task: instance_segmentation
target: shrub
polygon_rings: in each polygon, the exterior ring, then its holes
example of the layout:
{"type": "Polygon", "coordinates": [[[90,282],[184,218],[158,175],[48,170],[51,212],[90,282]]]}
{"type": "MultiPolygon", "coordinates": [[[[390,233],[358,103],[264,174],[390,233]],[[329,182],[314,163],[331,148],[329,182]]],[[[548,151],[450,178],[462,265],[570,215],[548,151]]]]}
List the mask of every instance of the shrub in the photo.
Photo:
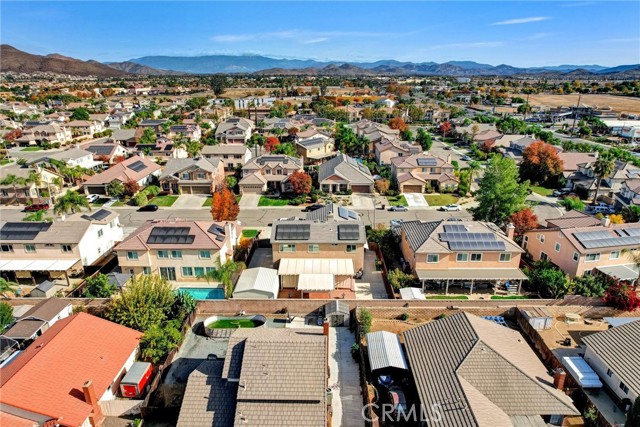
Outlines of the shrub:
{"type": "Polygon", "coordinates": [[[148,197],[147,196],[144,192],[140,192],[133,198],[133,202],[135,206],[142,206],[146,205],[148,201],[148,197]]]}
{"type": "Polygon", "coordinates": [[[161,188],[158,186],[154,185],[150,185],[143,191],[147,194],[151,196],[155,196],[159,194],[161,192],[161,188]]]}
{"type": "Polygon", "coordinates": [[[359,314],[358,318],[361,328],[361,335],[363,336],[370,332],[373,318],[372,314],[369,310],[365,308],[361,308],[359,314]]]}
{"type": "Polygon", "coordinates": [[[617,283],[610,286],[606,291],[603,299],[606,304],[611,305],[618,309],[626,311],[632,311],[640,307],[640,299],[636,291],[631,287],[622,283],[617,283]]]}
{"type": "Polygon", "coordinates": [[[4,331],[4,329],[14,321],[13,312],[13,307],[5,302],[0,302],[0,332],[4,331]]]}
{"type": "Polygon", "coordinates": [[[387,278],[390,284],[394,290],[398,290],[405,287],[409,286],[414,279],[412,275],[405,273],[399,269],[394,269],[388,273],[387,278]]]}
{"type": "Polygon", "coordinates": [[[110,298],[116,290],[115,286],[109,283],[107,275],[102,274],[97,275],[86,280],[87,284],[83,292],[83,296],[87,298],[110,298]]]}
{"type": "Polygon", "coordinates": [[[410,317],[411,316],[407,313],[404,313],[399,316],[400,320],[405,321],[407,321],[410,317]]]}

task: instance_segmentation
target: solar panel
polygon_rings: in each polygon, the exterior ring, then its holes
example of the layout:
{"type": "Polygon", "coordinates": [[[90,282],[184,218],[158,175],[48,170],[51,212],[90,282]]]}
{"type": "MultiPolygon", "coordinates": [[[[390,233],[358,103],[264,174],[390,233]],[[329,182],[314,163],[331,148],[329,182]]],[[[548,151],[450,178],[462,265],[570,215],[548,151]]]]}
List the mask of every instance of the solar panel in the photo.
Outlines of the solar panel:
{"type": "Polygon", "coordinates": [[[220,235],[224,236],[225,235],[225,231],[224,227],[222,227],[216,224],[212,224],[207,231],[212,234],[217,235],[217,236],[220,235]]]}
{"type": "Polygon", "coordinates": [[[348,219],[349,217],[348,211],[347,209],[342,207],[338,207],[338,216],[344,219],[348,219]]]}
{"type": "Polygon", "coordinates": [[[189,235],[190,227],[155,227],[152,231],[147,241],[148,244],[191,244],[195,239],[195,235],[189,235]]]}
{"type": "Polygon", "coordinates": [[[439,234],[440,240],[445,241],[494,241],[497,239],[493,233],[480,233],[458,232],[447,232],[439,234]]]}
{"type": "Polygon", "coordinates": [[[451,250],[457,251],[462,250],[464,251],[469,250],[497,251],[505,251],[506,249],[504,242],[500,241],[453,241],[448,243],[450,251],[451,250]]]}
{"type": "Polygon", "coordinates": [[[640,236],[640,228],[627,228],[623,229],[620,229],[616,230],[616,234],[617,233],[621,236],[640,236]]]}
{"type": "Polygon", "coordinates": [[[437,164],[437,160],[434,158],[418,158],[417,160],[417,164],[420,166],[436,166],[437,164]]]}
{"type": "Polygon", "coordinates": [[[352,219],[358,219],[358,214],[356,212],[349,210],[348,211],[349,217],[352,219]]]}
{"type": "Polygon", "coordinates": [[[310,224],[280,224],[276,226],[276,240],[308,240],[310,237],[310,224]]]}
{"type": "Polygon", "coordinates": [[[446,233],[460,232],[466,232],[467,230],[465,226],[464,225],[456,224],[454,225],[448,224],[444,226],[444,229],[446,233]]]}
{"type": "Polygon", "coordinates": [[[85,149],[88,149],[86,150],[91,152],[95,155],[100,156],[104,155],[108,155],[112,152],[113,148],[113,144],[112,146],[90,146],[85,149]]]}
{"type": "Polygon", "coordinates": [[[10,223],[6,223],[0,230],[0,240],[34,240],[40,232],[46,231],[51,227],[51,223],[47,222],[17,223],[12,222],[10,223]]]}
{"type": "Polygon", "coordinates": [[[137,172],[139,172],[147,168],[147,166],[141,161],[137,161],[128,166],[131,169],[137,172]]]}
{"type": "Polygon", "coordinates": [[[355,224],[344,224],[338,226],[338,240],[358,240],[360,237],[359,225],[355,224]]]}
{"type": "Polygon", "coordinates": [[[94,220],[99,221],[100,221],[109,216],[111,213],[110,211],[103,209],[101,209],[92,215],[91,216],[94,220]]]}

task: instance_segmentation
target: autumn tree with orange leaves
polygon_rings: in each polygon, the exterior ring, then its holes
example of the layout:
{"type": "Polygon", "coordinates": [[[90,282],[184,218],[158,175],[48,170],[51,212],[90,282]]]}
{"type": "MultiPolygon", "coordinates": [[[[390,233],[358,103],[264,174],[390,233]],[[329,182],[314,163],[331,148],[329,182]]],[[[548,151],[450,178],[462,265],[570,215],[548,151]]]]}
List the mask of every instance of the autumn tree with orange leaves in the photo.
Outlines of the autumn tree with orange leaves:
{"type": "Polygon", "coordinates": [[[551,184],[557,183],[558,178],[562,175],[563,169],[563,161],[559,157],[557,151],[553,146],[542,141],[536,141],[528,146],[523,153],[523,159],[520,168],[520,172],[522,179],[527,179],[534,183],[551,184]]]}
{"type": "Polygon", "coordinates": [[[515,229],[515,236],[522,236],[524,232],[534,229],[538,227],[538,217],[532,212],[530,208],[526,208],[514,213],[509,217],[509,221],[514,225],[515,229]]]}
{"type": "Polygon", "coordinates": [[[440,126],[440,130],[442,133],[445,138],[450,131],[451,133],[452,128],[451,123],[447,121],[448,122],[443,122],[440,126]]]}
{"type": "Polygon", "coordinates": [[[271,136],[272,137],[267,137],[265,142],[264,145],[264,149],[269,153],[273,151],[280,143],[279,139],[277,137],[271,136]]]}
{"type": "Polygon", "coordinates": [[[389,122],[389,127],[392,129],[396,129],[402,132],[408,129],[408,125],[405,122],[401,117],[393,117],[389,122]]]}
{"type": "Polygon", "coordinates": [[[236,220],[239,212],[239,206],[236,197],[229,189],[225,187],[213,194],[211,212],[214,221],[224,221],[228,220],[231,221],[236,220]]]}
{"type": "Polygon", "coordinates": [[[300,171],[294,171],[289,177],[289,182],[291,185],[294,192],[299,195],[307,194],[311,191],[312,185],[312,179],[310,175],[304,172],[300,171]]]}

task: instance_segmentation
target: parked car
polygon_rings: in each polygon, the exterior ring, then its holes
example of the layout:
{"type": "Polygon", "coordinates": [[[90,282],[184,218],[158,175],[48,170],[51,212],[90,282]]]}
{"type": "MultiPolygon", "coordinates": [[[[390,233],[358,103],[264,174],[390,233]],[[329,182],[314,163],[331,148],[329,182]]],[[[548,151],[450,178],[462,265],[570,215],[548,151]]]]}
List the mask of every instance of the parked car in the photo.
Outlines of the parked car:
{"type": "Polygon", "coordinates": [[[392,413],[393,419],[397,419],[398,414],[407,414],[408,407],[405,395],[403,391],[400,387],[396,386],[391,386],[387,392],[387,396],[390,404],[393,405],[392,413]]]}
{"type": "Polygon", "coordinates": [[[461,157],[461,160],[466,161],[470,161],[472,160],[471,157],[470,157],[466,155],[465,155],[461,157]]]}
{"type": "Polygon", "coordinates": [[[96,194],[91,194],[86,196],[87,200],[91,203],[93,203],[100,199],[100,196],[96,194]]]}
{"type": "Polygon", "coordinates": [[[312,205],[310,205],[306,207],[301,211],[306,212],[312,212],[316,210],[320,209],[324,207],[324,205],[316,204],[312,205]]]}
{"type": "Polygon", "coordinates": [[[36,212],[42,210],[46,211],[50,208],[49,204],[45,203],[41,204],[33,204],[25,207],[24,211],[27,212],[36,212]]]}
{"type": "Polygon", "coordinates": [[[462,209],[460,205],[456,204],[447,204],[449,205],[441,206],[439,210],[444,211],[461,211],[462,209]]]}
{"type": "Polygon", "coordinates": [[[408,207],[406,206],[391,206],[389,209],[389,211],[396,212],[404,212],[408,211],[408,207]]]}
{"type": "Polygon", "coordinates": [[[553,191],[552,196],[557,197],[559,197],[567,194],[571,191],[567,189],[559,189],[561,190],[557,190],[553,191]]]}
{"type": "Polygon", "coordinates": [[[158,210],[159,209],[157,205],[153,204],[149,204],[144,206],[143,206],[138,209],[139,212],[154,212],[158,210]]]}

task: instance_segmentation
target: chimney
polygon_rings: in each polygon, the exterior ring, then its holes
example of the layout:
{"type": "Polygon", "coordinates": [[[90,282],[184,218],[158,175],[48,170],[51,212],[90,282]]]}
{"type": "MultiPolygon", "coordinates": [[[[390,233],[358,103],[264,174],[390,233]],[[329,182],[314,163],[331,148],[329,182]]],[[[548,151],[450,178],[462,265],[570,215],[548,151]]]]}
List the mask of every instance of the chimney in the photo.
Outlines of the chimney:
{"type": "Polygon", "coordinates": [[[508,223],[505,228],[505,233],[509,239],[513,240],[514,239],[515,231],[515,227],[512,223],[508,223]]]}
{"type": "Polygon", "coordinates": [[[601,225],[608,228],[611,224],[610,218],[607,216],[606,216],[601,219],[601,225]]]}
{"type": "Polygon", "coordinates": [[[323,335],[328,336],[329,336],[329,322],[325,320],[323,323],[323,335]]]}
{"type": "Polygon", "coordinates": [[[557,368],[554,373],[554,386],[559,390],[563,390],[565,381],[566,379],[566,375],[565,371],[561,368],[557,368]]]}
{"type": "Polygon", "coordinates": [[[231,222],[226,222],[224,227],[225,229],[225,236],[227,236],[228,237],[233,249],[233,247],[235,247],[237,242],[236,229],[235,225],[231,222]]]}
{"type": "Polygon", "coordinates": [[[447,157],[446,162],[447,160],[447,163],[451,164],[452,158],[451,154],[448,154],[447,157]]]}
{"type": "Polygon", "coordinates": [[[84,395],[85,401],[92,406],[93,410],[89,418],[90,423],[92,427],[97,427],[101,426],[104,420],[104,416],[95,393],[92,381],[88,380],[83,384],[82,388],[84,395]]]}

